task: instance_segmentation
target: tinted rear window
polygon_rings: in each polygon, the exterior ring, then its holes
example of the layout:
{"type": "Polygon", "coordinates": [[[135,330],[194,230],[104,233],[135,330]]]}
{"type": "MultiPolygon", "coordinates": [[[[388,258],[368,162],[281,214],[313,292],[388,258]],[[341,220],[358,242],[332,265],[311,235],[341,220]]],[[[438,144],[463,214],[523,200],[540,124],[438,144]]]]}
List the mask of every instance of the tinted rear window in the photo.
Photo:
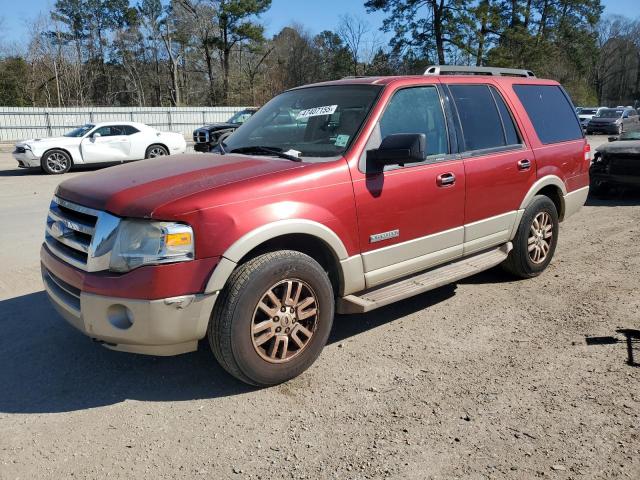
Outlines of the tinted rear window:
{"type": "Polygon", "coordinates": [[[462,129],[466,151],[479,150],[506,146],[502,122],[494,99],[487,85],[450,85],[450,90],[456,105],[462,129]]]}
{"type": "Polygon", "coordinates": [[[539,138],[543,144],[550,144],[580,139],[582,138],[582,131],[574,110],[567,97],[559,86],[537,85],[514,85],[514,90],[525,108],[539,138]]]}

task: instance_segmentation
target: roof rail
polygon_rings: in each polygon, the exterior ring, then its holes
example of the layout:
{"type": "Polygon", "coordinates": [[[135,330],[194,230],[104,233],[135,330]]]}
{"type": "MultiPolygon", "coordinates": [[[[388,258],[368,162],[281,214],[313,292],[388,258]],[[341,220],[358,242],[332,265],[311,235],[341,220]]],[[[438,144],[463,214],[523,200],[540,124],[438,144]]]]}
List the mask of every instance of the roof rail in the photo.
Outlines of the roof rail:
{"type": "Polygon", "coordinates": [[[444,65],[440,66],[428,66],[423,75],[479,75],[502,76],[531,77],[535,77],[535,74],[531,70],[488,67],[460,66],[449,66],[444,65]]]}

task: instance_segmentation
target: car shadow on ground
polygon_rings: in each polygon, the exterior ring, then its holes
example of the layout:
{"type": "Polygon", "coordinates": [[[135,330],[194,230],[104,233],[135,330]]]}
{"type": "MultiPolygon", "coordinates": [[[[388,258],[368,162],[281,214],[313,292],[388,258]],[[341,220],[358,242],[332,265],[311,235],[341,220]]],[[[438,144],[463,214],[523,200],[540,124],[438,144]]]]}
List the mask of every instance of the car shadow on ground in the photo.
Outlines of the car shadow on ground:
{"type": "Polygon", "coordinates": [[[0,177],[15,177],[35,175],[45,175],[40,169],[36,169],[16,168],[4,170],[0,170],[0,177]]]}
{"type": "MultiPolygon", "coordinates": [[[[174,357],[158,357],[115,352],[102,347],[68,325],[58,315],[49,303],[44,291],[0,301],[0,329],[2,336],[0,347],[0,413],[50,413],[80,410],[114,404],[130,399],[145,401],[178,401],[231,396],[256,390],[227,374],[216,362],[205,341],[200,342],[199,351],[174,357]]],[[[336,315],[329,344],[336,343],[434,305],[455,295],[455,285],[450,285],[362,315],[336,315]]]]}

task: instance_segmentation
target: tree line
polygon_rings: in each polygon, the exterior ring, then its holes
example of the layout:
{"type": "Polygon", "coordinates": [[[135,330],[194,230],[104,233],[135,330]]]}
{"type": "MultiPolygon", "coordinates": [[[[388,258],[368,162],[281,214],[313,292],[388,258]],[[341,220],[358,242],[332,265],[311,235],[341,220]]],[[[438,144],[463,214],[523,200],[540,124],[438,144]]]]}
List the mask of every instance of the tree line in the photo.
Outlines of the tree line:
{"type": "Polygon", "coordinates": [[[260,105],[281,91],[300,85],[355,75],[421,74],[429,64],[484,65],[531,69],[539,76],[562,81],[577,104],[631,104],[640,99],[640,20],[603,15],[601,0],[363,0],[364,12],[383,12],[385,19],[379,29],[373,29],[365,16],[338,15],[334,29],[312,34],[301,24],[291,24],[272,37],[267,37],[261,16],[271,8],[271,0],[139,0],[134,4],[127,0],[57,0],[51,13],[32,22],[29,40],[20,46],[2,46],[0,61],[0,105],[61,107],[84,106],[159,106],[260,105]]]}

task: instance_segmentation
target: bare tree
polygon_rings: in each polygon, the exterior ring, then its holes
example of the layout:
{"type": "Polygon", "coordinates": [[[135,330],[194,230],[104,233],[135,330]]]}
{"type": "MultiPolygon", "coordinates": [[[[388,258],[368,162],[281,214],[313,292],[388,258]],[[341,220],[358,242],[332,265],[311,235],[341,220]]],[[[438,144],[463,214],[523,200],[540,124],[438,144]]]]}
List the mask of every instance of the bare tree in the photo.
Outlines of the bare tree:
{"type": "Polygon", "coordinates": [[[365,38],[370,30],[369,24],[358,17],[348,14],[340,16],[340,21],[337,30],[338,34],[349,51],[352,61],[353,75],[358,76],[358,67],[362,51],[365,38]]]}

